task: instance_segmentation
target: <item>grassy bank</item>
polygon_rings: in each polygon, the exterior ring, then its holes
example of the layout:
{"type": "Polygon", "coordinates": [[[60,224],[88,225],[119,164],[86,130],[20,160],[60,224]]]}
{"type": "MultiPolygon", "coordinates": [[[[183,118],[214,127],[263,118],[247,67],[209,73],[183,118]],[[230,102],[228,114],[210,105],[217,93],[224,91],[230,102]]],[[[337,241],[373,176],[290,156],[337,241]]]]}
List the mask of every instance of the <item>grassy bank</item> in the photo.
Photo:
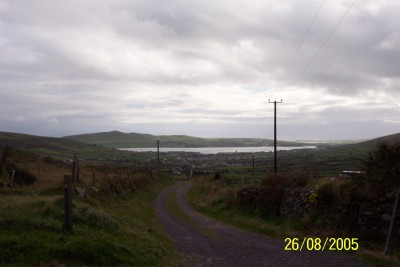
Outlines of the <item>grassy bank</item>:
{"type": "MultiPolygon", "coordinates": [[[[81,182],[75,186],[88,190],[88,197],[80,197],[77,193],[73,193],[73,211],[74,223],[73,232],[69,233],[64,230],[64,204],[62,178],[63,173],[67,173],[71,170],[60,163],[46,163],[43,167],[43,175],[40,185],[7,187],[0,188],[0,266],[57,266],[61,264],[68,266],[167,266],[176,256],[172,243],[165,235],[153,208],[154,200],[162,189],[173,183],[173,179],[165,174],[157,177],[149,171],[138,171],[130,170],[130,175],[126,177],[126,169],[121,179],[121,168],[109,166],[108,178],[98,178],[96,191],[90,189],[92,166],[81,167],[81,182]]],[[[29,155],[24,155],[24,161],[17,162],[17,158],[10,157],[9,161],[27,170],[35,162],[29,162],[29,155]]],[[[7,178],[3,171],[2,180],[6,182],[7,178]]]]}
{"type": "MultiPolygon", "coordinates": [[[[191,205],[196,209],[206,215],[226,223],[248,231],[257,232],[265,235],[282,239],[296,237],[300,238],[307,237],[314,237],[337,236],[334,230],[316,225],[312,227],[300,219],[283,219],[276,216],[266,216],[253,208],[248,207],[241,205],[237,205],[237,194],[241,188],[237,186],[225,186],[210,177],[197,177],[194,181],[193,186],[188,193],[188,199],[191,205]]],[[[356,254],[373,266],[399,266],[400,262],[398,252],[387,256],[382,256],[382,246],[371,242],[366,243],[363,240],[360,244],[360,249],[356,254]]],[[[357,236],[350,236],[347,234],[348,238],[357,236]]]]}
{"type": "Polygon", "coordinates": [[[223,188],[218,185],[211,182],[209,177],[198,177],[193,180],[193,185],[188,192],[188,201],[195,209],[210,217],[214,218],[228,224],[247,230],[264,234],[275,237],[284,236],[287,232],[288,227],[278,218],[271,218],[267,219],[256,216],[249,210],[227,204],[229,200],[234,194],[233,190],[229,187],[223,188]]]}

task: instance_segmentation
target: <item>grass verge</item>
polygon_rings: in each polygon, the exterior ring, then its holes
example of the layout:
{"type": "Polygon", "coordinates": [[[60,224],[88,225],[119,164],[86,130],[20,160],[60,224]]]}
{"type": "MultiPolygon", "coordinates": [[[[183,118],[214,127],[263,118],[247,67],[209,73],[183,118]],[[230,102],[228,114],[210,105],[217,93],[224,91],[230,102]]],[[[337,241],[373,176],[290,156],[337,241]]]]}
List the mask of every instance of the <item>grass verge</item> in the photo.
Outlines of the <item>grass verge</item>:
{"type": "Polygon", "coordinates": [[[197,210],[208,216],[223,222],[246,230],[263,234],[274,237],[278,237],[285,235],[281,233],[287,233],[289,228],[294,223],[283,224],[283,221],[277,218],[271,218],[267,219],[258,217],[250,213],[250,211],[242,209],[238,207],[228,205],[224,199],[230,197],[226,195],[232,193],[227,191],[220,194],[212,194],[209,190],[213,191],[212,185],[207,184],[207,178],[205,177],[193,179],[193,185],[188,192],[188,202],[197,210]]]}
{"type": "Polygon", "coordinates": [[[174,260],[175,254],[172,242],[166,237],[153,208],[153,204],[156,197],[161,190],[174,182],[168,176],[161,179],[150,181],[141,188],[130,193],[113,197],[109,196],[92,197],[85,199],[74,196],[73,203],[74,226],[73,233],[68,233],[63,230],[64,211],[63,202],[63,187],[37,189],[30,187],[20,187],[16,189],[0,190],[0,266],[57,266],[61,264],[68,266],[165,266],[174,260]]]}
{"type": "MultiPolygon", "coordinates": [[[[265,217],[257,216],[255,212],[233,205],[229,205],[229,199],[233,198],[235,193],[234,189],[226,187],[225,189],[214,182],[211,182],[209,177],[198,177],[193,180],[193,185],[188,192],[188,201],[198,211],[210,217],[245,230],[262,234],[269,236],[283,239],[287,237],[293,238],[294,237],[302,238],[306,236],[309,237],[318,237],[318,233],[324,234],[322,230],[316,229],[312,229],[313,235],[309,235],[311,229],[305,229],[302,225],[300,221],[294,220],[285,220],[274,217],[265,217]]],[[[400,266],[400,261],[398,252],[393,255],[388,256],[382,255],[382,253],[361,248],[356,254],[366,262],[372,266],[376,266],[380,267],[387,266],[400,266]]]]}

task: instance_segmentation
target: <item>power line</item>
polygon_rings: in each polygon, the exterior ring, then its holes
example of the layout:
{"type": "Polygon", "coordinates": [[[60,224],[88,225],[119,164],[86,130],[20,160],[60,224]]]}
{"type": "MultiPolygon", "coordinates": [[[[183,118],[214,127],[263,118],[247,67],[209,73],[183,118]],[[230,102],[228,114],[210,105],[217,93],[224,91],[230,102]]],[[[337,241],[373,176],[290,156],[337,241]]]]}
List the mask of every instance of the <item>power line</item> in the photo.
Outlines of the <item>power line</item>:
{"type": "Polygon", "coordinates": [[[312,19],[309,24],[298,46],[286,67],[282,75],[281,80],[281,82],[284,78],[287,72],[290,68],[300,49],[309,32],[311,27],[319,13],[320,10],[325,0],[322,0],[312,19]]]}
{"type": "Polygon", "coordinates": [[[330,33],[322,44],[319,49],[314,55],[309,62],[301,72],[297,78],[294,83],[295,86],[297,83],[307,70],[309,67],[317,57],[321,51],[326,45],[327,43],[339,27],[347,16],[350,11],[354,6],[356,4],[357,0],[354,0],[351,6],[350,6],[342,17],[331,32],[330,33]]]}

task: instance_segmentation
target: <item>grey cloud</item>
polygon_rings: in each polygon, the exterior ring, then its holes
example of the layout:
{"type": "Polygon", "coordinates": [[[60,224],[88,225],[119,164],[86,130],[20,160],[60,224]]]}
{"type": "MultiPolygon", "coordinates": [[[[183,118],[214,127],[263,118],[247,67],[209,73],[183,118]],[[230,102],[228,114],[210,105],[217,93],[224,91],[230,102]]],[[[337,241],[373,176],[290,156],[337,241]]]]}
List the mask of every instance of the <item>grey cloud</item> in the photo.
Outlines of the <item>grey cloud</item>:
{"type": "Polygon", "coordinates": [[[298,84],[317,87],[321,86],[329,88],[332,92],[340,94],[354,94],[366,89],[393,90],[385,87],[380,80],[387,77],[400,78],[400,51],[395,49],[391,50],[382,50],[378,48],[379,44],[397,31],[400,24],[400,18],[397,16],[399,8],[396,4],[389,4],[382,8],[380,16],[373,16],[364,12],[363,7],[363,3],[359,2],[355,7],[324,49],[302,78],[302,81],[298,84]]]}
{"type": "Polygon", "coordinates": [[[295,126],[284,124],[278,128],[278,132],[282,139],[289,139],[293,138],[293,132],[296,132],[296,138],[308,140],[317,139],[321,139],[332,140],[337,140],[352,139],[356,140],[363,139],[371,139],[386,135],[392,134],[398,131],[398,127],[393,124],[388,124],[378,120],[371,120],[367,122],[364,121],[358,122],[351,121],[351,122],[346,121],[330,123],[329,122],[322,125],[315,124],[312,122],[295,126]]]}
{"type": "MultiPolygon", "coordinates": [[[[226,130],[248,123],[238,132],[261,133],[255,126],[266,119],[254,114],[244,114],[208,106],[212,99],[194,99],[188,91],[215,88],[213,96],[223,102],[228,88],[242,88],[246,95],[264,91],[266,98],[292,87],[302,90],[311,90],[318,94],[364,98],[367,91],[375,91],[394,98],[399,96],[400,74],[400,61],[399,6],[396,1],[359,1],[319,55],[296,84],[294,82],[351,3],[351,1],[325,1],[318,17],[291,67],[283,77],[283,73],[318,5],[316,1],[192,1],[178,0],[130,1],[126,0],[88,1],[37,1],[7,0],[0,8],[0,95],[3,103],[1,112],[11,118],[25,117],[27,121],[1,119],[5,129],[22,131],[58,133],[65,131],[56,127],[65,127],[77,132],[89,127],[105,131],[110,123],[113,128],[130,129],[122,119],[143,110],[159,112],[168,106],[175,110],[174,116],[187,116],[193,113],[193,120],[210,115],[225,122],[226,130]],[[158,95],[157,91],[171,91],[171,95],[158,95]],[[152,95],[142,94],[153,88],[152,95]],[[370,8],[373,3],[378,9],[370,8]],[[253,123],[254,127],[246,126],[253,123]]],[[[285,115],[291,120],[307,126],[303,131],[308,133],[308,120],[322,116],[328,122],[349,125],[337,120],[337,114],[344,113],[344,121],[362,120],[363,116],[378,121],[393,120],[397,111],[393,106],[369,110],[367,105],[361,112],[348,107],[333,108],[334,103],[325,102],[326,110],[303,118],[289,109],[285,115]]],[[[206,130],[190,126],[191,131],[205,134],[206,130]]],[[[222,126],[207,131],[228,133],[222,126]]],[[[393,129],[395,124],[386,125],[381,121],[382,129],[393,129]]],[[[252,103],[241,103],[250,110],[252,103]]],[[[142,129],[157,130],[143,124],[142,129]]],[[[183,131],[187,124],[175,128],[183,131]]],[[[295,91],[292,99],[300,97],[295,91]]],[[[322,130],[320,135],[330,135],[322,130]]]]}

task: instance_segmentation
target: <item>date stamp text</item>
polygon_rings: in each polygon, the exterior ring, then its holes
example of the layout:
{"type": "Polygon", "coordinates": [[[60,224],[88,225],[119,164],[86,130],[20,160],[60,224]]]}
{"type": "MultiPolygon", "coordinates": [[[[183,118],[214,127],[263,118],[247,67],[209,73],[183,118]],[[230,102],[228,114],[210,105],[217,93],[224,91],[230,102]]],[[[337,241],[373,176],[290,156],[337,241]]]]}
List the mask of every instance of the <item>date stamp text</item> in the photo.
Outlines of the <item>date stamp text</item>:
{"type": "Polygon", "coordinates": [[[322,239],[318,238],[305,237],[301,239],[297,238],[285,238],[285,250],[302,251],[306,250],[311,251],[311,250],[320,251],[339,251],[343,250],[350,251],[357,251],[359,247],[358,238],[329,238],[329,237],[322,239]]]}

